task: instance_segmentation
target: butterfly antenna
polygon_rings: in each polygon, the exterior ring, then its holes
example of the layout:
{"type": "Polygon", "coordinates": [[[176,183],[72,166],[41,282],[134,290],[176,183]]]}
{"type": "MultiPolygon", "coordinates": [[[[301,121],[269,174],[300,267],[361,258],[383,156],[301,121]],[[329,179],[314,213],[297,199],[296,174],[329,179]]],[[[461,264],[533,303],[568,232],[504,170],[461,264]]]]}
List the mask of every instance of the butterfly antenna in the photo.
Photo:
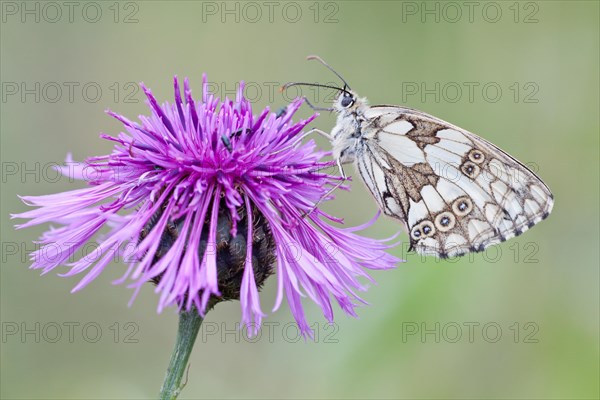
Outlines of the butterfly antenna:
{"type": "Polygon", "coordinates": [[[347,93],[348,95],[352,95],[349,91],[344,88],[342,88],[334,86],[327,85],[314,83],[300,82],[289,82],[280,87],[279,91],[282,92],[289,88],[289,87],[296,86],[308,86],[319,87],[337,90],[347,93]]]}
{"type": "Polygon", "coordinates": [[[320,57],[316,55],[309,55],[308,57],[307,55],[307,60],[317,60],[331,71],[343,82],[345,86],[344,88],[351,90],[351,88],[338,72],[337,72],[320,57]]]}

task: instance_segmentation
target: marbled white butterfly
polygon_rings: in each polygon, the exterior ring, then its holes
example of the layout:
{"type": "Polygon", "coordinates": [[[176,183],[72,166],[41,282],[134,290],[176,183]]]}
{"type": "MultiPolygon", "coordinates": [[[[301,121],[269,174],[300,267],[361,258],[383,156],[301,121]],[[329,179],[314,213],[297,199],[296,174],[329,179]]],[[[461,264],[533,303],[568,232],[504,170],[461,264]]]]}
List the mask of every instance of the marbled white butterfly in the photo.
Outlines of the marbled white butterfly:
{"type": "Polygon", "coordinates": [[[553,206],[553,197],[548,187],[526,166],[491,143],[463,129],[420,111],[404,107],[389,105],[368,106],[366,98],[359,98],[342,77],[318,56],[308,56],[321,62],[341,79],[344,84],[343,88],[333,86],[296,82],[286,84],[282,89],[298,85],[320,86],[340,91],[331,108],[318,108],[308,103],[313,109],[335,111],[338,115],[336,124],[330,134],[317,129],[312,130],[329,137],[333,147],[333,155],[345,179],[342,164],[353,162],[363,180],[384,213],[401,221],[410,237],[410,249],[422,254],[443,257],[450,257],[483,250],[489,246],[519,235],[548,216],[553,206]]]}

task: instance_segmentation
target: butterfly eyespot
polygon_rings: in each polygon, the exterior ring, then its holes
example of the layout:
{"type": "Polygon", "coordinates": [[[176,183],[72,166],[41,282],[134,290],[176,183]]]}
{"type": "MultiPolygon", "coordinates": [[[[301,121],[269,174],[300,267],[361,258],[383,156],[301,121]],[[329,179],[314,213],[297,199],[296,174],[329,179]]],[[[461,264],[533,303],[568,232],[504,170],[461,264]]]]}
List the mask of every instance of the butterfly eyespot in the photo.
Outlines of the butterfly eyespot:
{"type": "Polygon", "coordinates": [[[452,206],[453,212],[458,216],[464,216],[470,213],[473,207],[471,200],[467,197],[462,197],[455,200],[452,206]]]}
{"type": "Polygon", "coordinates": [[[467,176],[471,178],[475,178],[479,174],[480,170],[479,166],[472,162],[468,161],[461,166],[461,171],[467,176]]]}
{"type": "Polygon", "coordinates": [[[421,225],[421,231],[423,232],[423,236],[428,237],[432,237],[435,233],[435,228],[432,222],[427,220],[422,222],[421,221],[420,227],[421,225]]]}
{"type": "Polygon", "coordinates": [[[421,238],[422,234],[420,229],[419,226],[415,226],[412,231],[411,233],[411,237],[415,240],[419,240],[421,238]]]}
{"type": "Polygon", "coordinates": [[[476,149],[472,149],[469,153],[468,156],[469,160],[477,164],[480,164],[484,162],[485,158],[484,154],[480,151],[476,149]]]}
{"type": "Polygon", "coordinates": [[[351,106],[354,102],[354,100],[352,96],[348,95],[344,95],[342,98],[341,102],[341,106],[345,108],[347,108],[351,106]]]}
{"type": "Polygon", "coordinates": [[[446,211],[441,213],[436,216],[435,221],[435,225],[438,230],[442,232],[446,232],[454,228],[456,220],[455,216],[450,212],[446,211]]]}

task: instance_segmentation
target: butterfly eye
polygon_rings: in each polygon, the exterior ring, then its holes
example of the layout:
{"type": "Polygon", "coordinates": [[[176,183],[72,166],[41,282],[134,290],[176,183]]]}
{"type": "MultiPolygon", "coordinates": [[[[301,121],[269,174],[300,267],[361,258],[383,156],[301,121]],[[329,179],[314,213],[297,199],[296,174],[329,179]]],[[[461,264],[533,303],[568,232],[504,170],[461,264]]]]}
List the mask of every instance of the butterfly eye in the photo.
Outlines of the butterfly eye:
{"type": "Polygon", "coordinates": [[[345,93],[341,101],[341,106],[345,108],[347,108],[351,106],[354,102],[354,101],[353,97],[345,93]]]}

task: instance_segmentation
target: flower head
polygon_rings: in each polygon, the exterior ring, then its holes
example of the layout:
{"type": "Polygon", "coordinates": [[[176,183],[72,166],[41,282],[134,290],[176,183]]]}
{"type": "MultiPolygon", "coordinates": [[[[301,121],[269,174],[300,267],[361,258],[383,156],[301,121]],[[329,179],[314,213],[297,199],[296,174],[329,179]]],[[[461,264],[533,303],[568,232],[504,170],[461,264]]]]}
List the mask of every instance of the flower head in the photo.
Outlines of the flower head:
{"type": "Polygon", "coordinates": [[[24,203],[38,208],[12,216],[31,220],[16,227],[22,228],[49,222],[57,225],[42,235],[40,249],[32,253],[32,268],[48,272],[61,265],[71,267],[63,276],[85,274],[72,291],[79,290],[95,279],[116,256],[127,258],[129,266],[118,283],[129,281],[136,290],[149,281],[154,281],[159,295],[158,310],[174,304],[190,310],[194,305],[202,315],[219,299],[239,298],[242,310],[242,321],[256,330],[264,316],[260,304],[258,290],[277,262],[278,293],[274,311],[285,296],[303,335],[311,333],[300,299],[306,295],[319,305],[328,321],[333,321],[332,298],[350,315],[355,315],[354,307],[363,301],[354,292],[365,288],[358,278],[369,278],[364,269],[389,269],[399,260],[386,253],[387,242],[361,237],[355,233],[373,222],[354,228],[341,228],[331,225],[342,222],[315,207],[341,178],[322,172],[333,164],[322,159],[330,153],[317,150],[313,140],[303,143],[303,128],[317,116],[295,123],[291,119],[301,104],[301,100],[293,101],[281,116],[266,110],[253,116],[251,104],[243,97],[241,84],[235,100],[220,101],[207,91],[207,81],[204,75],[202,101],[194,100],[186,78],[182,97],[177,77],[174,78],[175,103],[159,105],[152,92],[142,84],[151,112],[151,116],[140,116],[139,124],[112,112],[107,113],[123,123],[126,130],[117,137],[100,136],[115,143],[112,154],[91,158],[81,165],[58,168],[63,172],[88,181],[90,187],[44,196],[22,196],[24,203]],[[73,260],[74,254],[85,244],[95,238],[99,242],[92,255],[73,260]],[[240,245],[228,253],[233,262],[220,253],[224,246],[233,246],[234,241],[240,245]],[[109,232],[99,235],[102,227],[107,227],[109,232]]]}

